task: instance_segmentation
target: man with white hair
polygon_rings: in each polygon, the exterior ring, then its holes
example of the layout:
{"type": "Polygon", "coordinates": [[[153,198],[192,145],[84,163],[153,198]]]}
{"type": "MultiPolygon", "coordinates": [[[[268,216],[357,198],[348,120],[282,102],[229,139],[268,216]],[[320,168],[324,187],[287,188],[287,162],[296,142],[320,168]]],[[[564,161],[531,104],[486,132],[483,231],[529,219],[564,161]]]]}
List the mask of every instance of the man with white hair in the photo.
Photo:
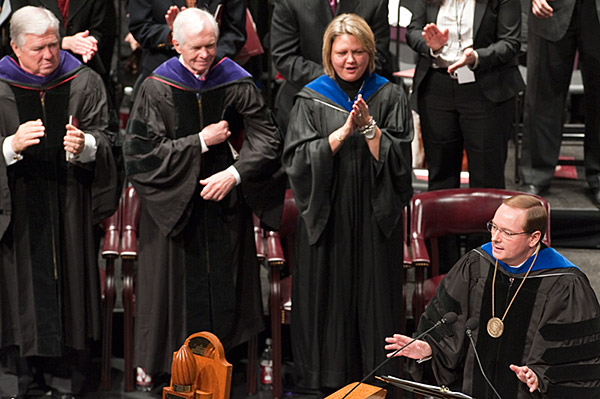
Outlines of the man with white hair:
{"type": "Polygon", "coordinates": [[[24,7],[14,13],[10,23],[11,45],[16,57],[6,56],[0,60],[0,136],[2,140],[0,163],[0,395],[25,397],[52,392],[57,397],[70,397],[81,390],[88,340],[100,338],[98,271],[92,226],[115,211],[118,199],[117,174],[110,143],[107,100],[100,77],[69,54],[59,49],[58,20],[49,10],[36,7],[24,7]]]}
{"type": "Polygon", "coordinates": [[[210,13],[192,7],[179,13],[173,25],[173,43],[180,56],[171,58],[156,69],[144,82],[134,104],[123,148],[128,178],[141,197],[142,207],[140,222],[138,276],[136,289],[135,362],[150,374],[170,373],[172,354],[192,332],[207,330],[217,335],[227,350],[247,340],[263,328],[258,267],[253,236],[252,211],[268,226],[278,227],[283,199],[284,181],[273,177],[280,168],[281,139],[270,112],[248,73],[229,58],[216,59],[219,28],[210,13]],[[243,122],[243,136],[232,122],[241,118],[243,122]]]}

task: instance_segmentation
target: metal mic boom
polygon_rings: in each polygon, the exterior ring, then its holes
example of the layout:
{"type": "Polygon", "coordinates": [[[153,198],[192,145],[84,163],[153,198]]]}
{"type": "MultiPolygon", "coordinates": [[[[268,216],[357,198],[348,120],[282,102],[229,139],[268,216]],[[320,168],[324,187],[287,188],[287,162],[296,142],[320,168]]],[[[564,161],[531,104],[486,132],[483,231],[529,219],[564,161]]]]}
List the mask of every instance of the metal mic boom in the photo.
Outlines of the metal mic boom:
{"type": "Polygon", "coordinates": [[[473,318],[468,319],[465,325],[466,327],[466,335],[468,336],[481,372],[485,380],[492,390],[497,397],[497,398],[501,399],[501,397],[491,382],[488,378],[482,366],[474,341],[472,337],[472,331],[478,327],[479,321],[477,318],[473,317],[473,318]]]}
{"type": "Polygon", "coordinates": [[[345,399],[352,392],[361,384],[369,378],[379,369],[397,354],[401,351],[433,330],[443,324],[449,325],[453,324],[457,321],[458,317],[455,312],[447,312],[442,318],[431,327],[395,351],[387,358],[378,365],[368,374],[352,388],[349,392],[344,395],[341,399],[345,399]]]}

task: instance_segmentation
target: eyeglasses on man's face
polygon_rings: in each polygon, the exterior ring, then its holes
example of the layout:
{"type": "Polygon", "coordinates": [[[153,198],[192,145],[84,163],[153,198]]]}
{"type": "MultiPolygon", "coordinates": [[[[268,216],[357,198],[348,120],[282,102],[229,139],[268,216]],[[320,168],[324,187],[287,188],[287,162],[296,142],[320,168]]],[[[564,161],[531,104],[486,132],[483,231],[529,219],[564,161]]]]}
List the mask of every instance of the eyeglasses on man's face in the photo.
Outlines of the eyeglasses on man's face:
{"type": "Polygon", "coordinates": [[[493,234],[495,231],[499,231],[504,238],[509,239],[513,238],[516,236],[525,234],[529,234],[532,233],[527,231],[519,232],[512,232],[504,228],[501,228],[496,225],[493,221],[489,221],[487,224],[487,230],[493,234]]]}

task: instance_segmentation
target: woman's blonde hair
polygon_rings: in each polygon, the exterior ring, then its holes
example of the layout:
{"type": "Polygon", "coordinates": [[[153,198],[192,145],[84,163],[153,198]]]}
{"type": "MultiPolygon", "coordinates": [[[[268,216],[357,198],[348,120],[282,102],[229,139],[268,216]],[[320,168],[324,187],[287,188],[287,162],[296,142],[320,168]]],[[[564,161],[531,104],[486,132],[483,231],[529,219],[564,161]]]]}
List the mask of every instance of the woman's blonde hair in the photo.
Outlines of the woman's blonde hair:
{"type": "Polygon", "coordinates": [[[364,19],[355,14],[346,14],[339,15],[331,21],[326,30],[323,37],[322,62],[325,74],[332,78],[335,76],[335,73],[331,59],[332,46],[336,38],[345,34],[351,35],[358,40],[369,55],[369,61],[368,70],[371,74],[375,68],[375,57],[376,49],[374,35],[371,29],[364,19]]]}

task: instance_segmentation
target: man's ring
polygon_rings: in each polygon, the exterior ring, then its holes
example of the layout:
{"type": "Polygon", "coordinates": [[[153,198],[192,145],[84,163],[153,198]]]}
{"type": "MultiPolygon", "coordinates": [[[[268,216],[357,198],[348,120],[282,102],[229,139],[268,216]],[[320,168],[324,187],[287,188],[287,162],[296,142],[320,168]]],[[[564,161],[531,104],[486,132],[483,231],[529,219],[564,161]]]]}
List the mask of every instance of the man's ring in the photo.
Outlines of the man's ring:
{"type": "Polygon", "coordinates": [[[362,113],[359,112],[357,116],[360,118],[362,117],[362,113]]]}

